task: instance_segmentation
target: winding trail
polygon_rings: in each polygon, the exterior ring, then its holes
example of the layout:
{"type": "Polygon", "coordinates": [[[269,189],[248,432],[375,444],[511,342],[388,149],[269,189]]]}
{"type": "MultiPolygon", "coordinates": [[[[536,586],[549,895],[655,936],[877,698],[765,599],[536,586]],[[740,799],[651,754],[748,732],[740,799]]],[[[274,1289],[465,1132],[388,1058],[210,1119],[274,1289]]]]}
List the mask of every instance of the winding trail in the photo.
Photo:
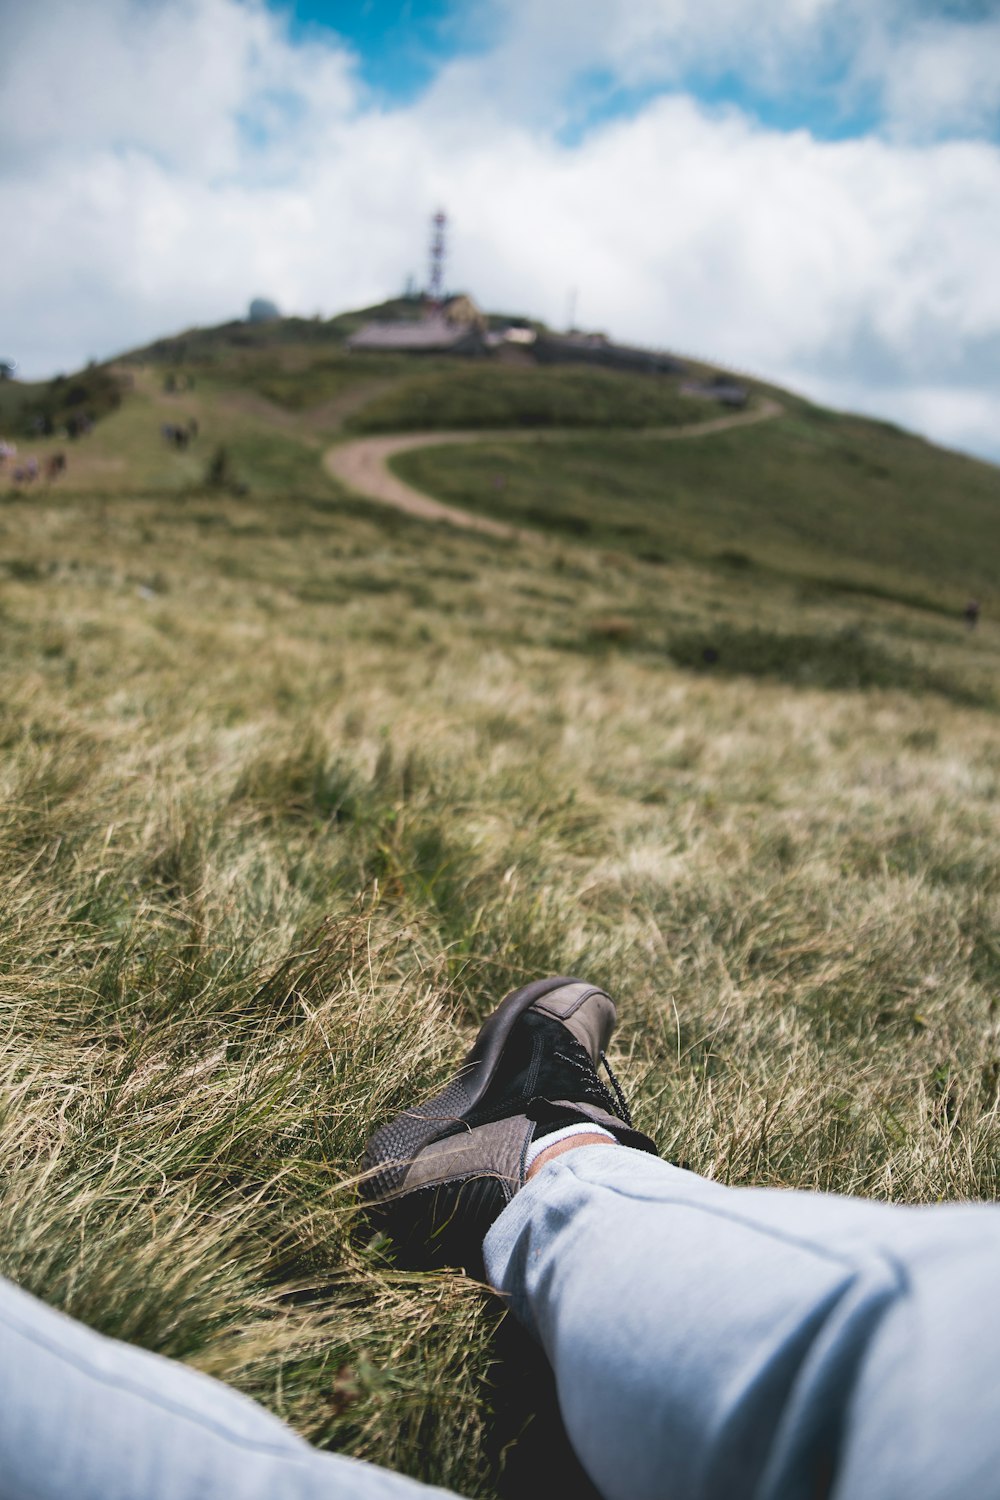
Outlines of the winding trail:
{"type": "MultiPolygon", "coordinates": [[[[441,522],[503,539],[539,542],[540,532],[518,528],[445,504],[422,492],[394,475],[387,464],[398,454],[429,447],[498,442],[556,443],[584,435],[588,428],[540,430],[536,429],[444,431],[382,435],[353,439],[328,448],[322,459],[328,472],[353,493],[428,521],[441,522]]],[[[653,439],[661,441],[696,439],[774,419],[782,414],[783,406],[767,397],[751,410],[679,426],[635,429],[601,429],[602,434],[622,439],[653,439]]]]}

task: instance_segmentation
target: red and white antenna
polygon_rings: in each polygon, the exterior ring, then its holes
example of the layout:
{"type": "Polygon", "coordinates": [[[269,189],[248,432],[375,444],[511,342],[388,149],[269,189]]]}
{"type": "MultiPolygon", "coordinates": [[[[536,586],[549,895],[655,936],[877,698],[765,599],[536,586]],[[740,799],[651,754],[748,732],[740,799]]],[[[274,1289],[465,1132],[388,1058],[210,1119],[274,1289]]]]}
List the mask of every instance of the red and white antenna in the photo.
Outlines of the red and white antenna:
{"type": "Polygon", "coordinates": [[[444,211],[439,209],[432,217],[432,229],[430,242],[428,295],[433,304],[440,305],[444,297],[444,275],[446,256],[446,241],[447,217],[444,211]]]}

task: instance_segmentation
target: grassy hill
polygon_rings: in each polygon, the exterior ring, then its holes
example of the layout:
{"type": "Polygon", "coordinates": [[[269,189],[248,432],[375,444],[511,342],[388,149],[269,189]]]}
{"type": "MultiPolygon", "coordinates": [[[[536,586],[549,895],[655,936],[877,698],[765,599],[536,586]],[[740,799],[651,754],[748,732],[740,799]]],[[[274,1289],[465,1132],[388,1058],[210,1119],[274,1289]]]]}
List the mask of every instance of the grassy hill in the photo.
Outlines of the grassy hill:
{"type": "Polygon", "coordinates": [[[671,443],[590,434],[559,445],[497,445],[419,450],[396,460],[397,471],[421,488],[464,508],[664,562],[682,555],[744,572],[752,569],[799,580],[807,587],[876,594],[955,614],[969,595],[995,598],[1000,539],[1000,472],[994,466],[944,451],[893,426],[789,401],[780,419],[699,442],[671,443]]]}
{"type": "MultiPolygon", "coordinates": [[[[539,1495],[561,1451],[544,1369],[487,1296],[458,1275],[407,1275],[356,1220],[353,1174],[370,1128],[449,1073],[483,1015],[507,988],[543,971],[584,972],[620,996],[621,1026],[612,1055],[638,1118],[671,1158],[726,1181],[814,1186],[911,1201],[997,1195],[1000,1104],[997,675],[1000,629],[993,617],[1000,473],[877,424],[825,413],[784,395],[785,415],[752,428],[677,442],[596,431],[409,454],[398,466],[446,499],[539,529],[537,546],[425,525],[341,492],[320,465],[324,449],[434,387],[451,404],[506,400],[530,423],[529,376],[488,366],[356,364],[336,342],[264,325],[271,343],[234,345],[224,330],[122,363],[123,400],[85,439],[36,443],[69,452],[66,480],[23,494],[0,482],[2,990],[4,1049],[0,1143],[0,1271],[99,1328],[189,1361],[262,1399],[311,1438],[477,1495],[539,1495]],[[166,445],[160,427],[197,420],[198,436],[182,451],[166,445]],[[984,598],[983,624],[969,633],[959,613],[970,591],[984,598]]],[[[578,371],[545,370],[544,401],[592,412],[595,396],[578,371]]],[[[600,401],[628,403],[632,377],[610,375],[600,401]]],[[[683,402],[669,384],[647,399],[683,402]]]]}

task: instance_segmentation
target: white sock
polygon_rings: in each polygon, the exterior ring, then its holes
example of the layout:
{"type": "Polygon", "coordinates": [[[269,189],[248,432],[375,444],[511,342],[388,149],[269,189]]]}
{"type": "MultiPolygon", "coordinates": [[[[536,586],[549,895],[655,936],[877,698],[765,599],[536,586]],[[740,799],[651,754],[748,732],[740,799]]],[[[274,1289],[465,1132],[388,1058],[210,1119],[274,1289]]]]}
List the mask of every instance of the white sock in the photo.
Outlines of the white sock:
{"type": "Polygon", "coordinates": [[[527,1171],[538,1156],[553,1145],[571,1137],[581,1135],[600,1135],[615,1143],[616,1138],[611,1132],[596,1124],[580,1122],[565,1126],[534,1140],[529,1146],[525,1158],[525,1171],[527,1171]]]}

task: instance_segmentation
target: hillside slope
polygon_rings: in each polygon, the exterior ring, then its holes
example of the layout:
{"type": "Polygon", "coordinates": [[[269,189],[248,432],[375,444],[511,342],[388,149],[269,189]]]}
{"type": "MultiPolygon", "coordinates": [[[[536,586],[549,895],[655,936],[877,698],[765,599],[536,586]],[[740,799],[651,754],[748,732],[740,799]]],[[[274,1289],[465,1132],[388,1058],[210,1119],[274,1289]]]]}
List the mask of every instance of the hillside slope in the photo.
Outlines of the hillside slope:
{"type": "MultiPolygon", "coordinates": [[[[445,454],[432,450],[399,460],[399,473],[448,503],[649,557],[685,555],[873,590],[955,611],[972,595],[992,603],[1000,538],[1000,470],[942,450],[883,423],[833,413],[779,392],[785,415],[778,424],[685,448],[618,440],[612,430],[692,423],[719,411],[715,403],[686,394],[684,379],[576,366],[507,366],[501,362],[350,354],[343,339],[368,316],[401,317],[413,311],[404,299],[327,321],[290,319],[190,331],[131,354],[115,365],[29,389],[11,381],[0,386],[0,435],[16,427],[24,411],[50,411],[54,436],[19,435],[20,451],[44,461],[58,449],[70,460],[64,486],[187,490],[205,480],[219,446],[227,450],[223,472],[232,482],[277,495],[289,486],[316,495],[332,493],[319,461],[324,445],[344,433],[497,428],[498,446],[445,454]],[[560,447],[504,449],[500,429],[580,429],[560,447]],[[68,443],[57,431],[67,418],[66,396],[93,406],[98,425],[88,439],[68,443]],[[163,427],[187,427],[194,420],[198,437],[179,448],[163,438],[163,427]]],[[[751,404],[766,393],[750,384],[751,404]]]]}
{"type": "Polygon", "coordinates": [[[889,425],[790,402],[778,420],[694,444],[668,444],[587,433],[557,446],[489,446],[423,450],[396,460],[398,473],[448,502],[516,524],[526,524],[665,561],[678,555],[717,561],[731,568],[769,570],[818,585],[878,593],[955,613],[971,595],[992,603],[997,597],[997,560],[1000,556],[1000,468],[943,450],[889,425]]]}
{"type": "MultiPolygon", "coordinates": [[[[50,486],[0,487],[0,874],[3,1042],[0,1087],[0,1272],[105,1332],[188,1361],[262,1400],[311,1439],[473,1494],[543,1500],[557,1471],[568,1494],[587,1495],[567,1458],[541,1357],[477,1286],[456,1274],[408,1275],[356,1214],[356,1169],[368,1131],[450,1074],[484,1014],[509,987],[544,972],[580,972],[609,987],[621,1004],[612,1057],[637,1119],[668,1157],[726,1182],[814,1187],[914,1202],[1000,1194],[1000,868],[996,848],[999,628],[988,607],[976,631],[962,625],[963,594],[995,566],[995,472],[865,422],[813,411],[785,395],[786,418],[690,444],[597,431],[411,455],[406,470],[483,514],[521,518],[546,540],[511,541],[414,520],[339,490],[320,460],[372,403],[415,378],[301,342],[202,361],[131,361],[120,407],[66,448],[69,472],[50,486]],[[194,421],[199,432],[180,450],[160,430],[194,421]]],[[[476,366],[422,372],[468,386],[476,366]]]]}

